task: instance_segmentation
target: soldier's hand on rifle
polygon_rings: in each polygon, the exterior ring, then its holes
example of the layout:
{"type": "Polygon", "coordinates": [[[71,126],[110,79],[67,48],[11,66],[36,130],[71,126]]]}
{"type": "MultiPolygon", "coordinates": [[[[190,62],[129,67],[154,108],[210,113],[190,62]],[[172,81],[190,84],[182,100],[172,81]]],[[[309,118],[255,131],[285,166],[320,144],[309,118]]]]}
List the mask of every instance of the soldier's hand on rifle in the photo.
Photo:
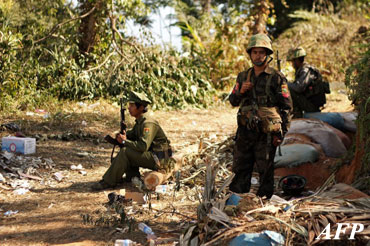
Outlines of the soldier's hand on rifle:
{"type": "Polygon", "coordinates": [[[253,83],[249,82],[244,82],[242,85],[242,86],[240,90],[241,95],[242,94],[249,90],[251,90],[253,87],[253,83]]]}
{"type": "Polygon", "coordinates": [[[116,139],[120,144],[124,143],[122,142],[127,140],[126,134],[126,131],[124,131],[123,134],[117,133],[116,138],[116,139]]]}

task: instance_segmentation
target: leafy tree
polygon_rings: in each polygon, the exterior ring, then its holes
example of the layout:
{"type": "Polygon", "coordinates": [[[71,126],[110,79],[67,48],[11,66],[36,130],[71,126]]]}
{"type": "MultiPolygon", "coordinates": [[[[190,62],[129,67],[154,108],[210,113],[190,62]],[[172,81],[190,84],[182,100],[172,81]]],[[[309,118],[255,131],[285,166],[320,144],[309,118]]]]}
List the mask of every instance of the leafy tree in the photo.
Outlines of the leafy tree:
{"type": "MultiPolygon", "coordinates": [[[[370,98],[370,89],[369,85],[370,75],[370,32],[368,31],[362,35],[363,39],[367,40],[367,43],[359,46],[361,52],[358,62],[349,67],[346,71],[346,85],[350,90],[350,98],[354,102],[355,108],[358,112],[356,140],[356,149],[353,161],[353,165],[358,166],[361,174],[365,176],[370,174],[370,98]]],[[[370,183],[368,182],[366,189],[368,190],[370,183]]]]}

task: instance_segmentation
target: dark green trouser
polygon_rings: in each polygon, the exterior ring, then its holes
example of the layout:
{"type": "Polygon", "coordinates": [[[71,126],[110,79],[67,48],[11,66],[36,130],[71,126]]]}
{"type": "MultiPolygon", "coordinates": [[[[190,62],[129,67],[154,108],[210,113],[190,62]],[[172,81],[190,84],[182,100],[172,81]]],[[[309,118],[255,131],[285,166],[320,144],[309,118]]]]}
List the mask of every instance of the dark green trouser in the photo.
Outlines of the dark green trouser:
{"type": "Polygon", "coordinates": [[[302,118],[303,116],[303,111],[308,112],[320,112],[320,109],[307,99],[304,95],[297,93],[292,90],[290,90],[291,97],[293,102],[293,118],[302,118]]]}
{"type": "MultiPolygon", "coordinates": [[[[256,163],[256,170],[258,171],[260,179],[259,181],[260,185],[256,195],[261,197],[265,196],[269,198],[273,195],[274,187],[274,167],[273,163],[276,147],[267,143],[267,134],[249,130],[242,126],[239,126],[236,142],[234,148],[234,155],[232,171],[236,174],[229,187],[230,190],[237,193],[245,193],[249,192],[251,184],[251,179],[254,166],[256,163]],[[267,150],[269,153],[269,157],[267,160],[266,157],[267,150]]],[[[270,143],[272,143],[272,139],[270,139],[270,143]]]]}
{"type": "Polygon", "coordinates": [[[139,167],[142,167],[154,170],[157,170],[156,164],[154,160],[153,156],[151,152],[139,152],[134,150],[130,148],[123,147],[120,151],[118,155],[114,158],[109,168],[103,176],[103,180],[108,184],[114,186],[122,179],[123,174],[126,174],[126,177],[140,176],[139,167]]]}

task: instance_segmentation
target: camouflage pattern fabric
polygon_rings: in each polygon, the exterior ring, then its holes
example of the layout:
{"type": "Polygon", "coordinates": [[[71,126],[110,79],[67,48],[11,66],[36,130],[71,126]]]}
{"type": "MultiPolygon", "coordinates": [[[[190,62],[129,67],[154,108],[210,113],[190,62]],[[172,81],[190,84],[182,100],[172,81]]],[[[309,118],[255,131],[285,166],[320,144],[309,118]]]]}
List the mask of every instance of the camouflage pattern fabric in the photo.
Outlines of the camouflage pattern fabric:
{"type": "Polygon", "coordinates": [[[272,54],[273,52],[271,43],[271,39],[265,34],[255,34],[257,35],[253,35],[250,39],[246,50],[249,54],[252,48],[256,48],[259,47],[262,48],[266,48],[268,51],[268,55],[272,54]]]}
{"type": "MultiPolygon", "coordinates": [[[[261,126],[257,126],[255,129],[251,129],[242,124],[238,120],[238,127],[235,146],[234,148],[233,171],[236,175],[229,187],[232,192],[243,193],[249,192],[252,172],[255,164],[260,176],[260,186],[257,195],[261,196],[271,197],[274,189],[274,171],[273,162],[276,148],[272,143],[273,134],[268,134],[261,131],[261,126]]],[[[263,72],[256,77],[252,67],[251,82],[254,84],[255,98],[252,90],[246,92],[242,94],[240,90],[242,83],[247,80],[247,75],[249,70],[239,73],[237,80],[232,92],[229,97],[230,103],[234,106],[240,106],[240,110],[251,105],[256,101],[259,107],[277,107],[285,126],[289,124],[290,116],[290,112],[292,109],[292,102],[286,82],[285,76],[271,67],[267,66],[263,72]],[[269,95],[266,95],[266,86],[269,79],[270,81],[269,95]]],[[[287,131],[286,127],[283,127],[283,136],[287,131]]]]}
{"type": "Polygon", "coordinates": [[[252,173],[254,166],[260,177],[259,182],[260,183],[257,195],[261,197],[265,196],[269,198],[273,195],[274,185],[274,168],[273,163],[276,147],[271,144],[268,145],[267,137],[273,137],[267,134],[250,131],[243,127],[239,127],[234,150],[234,154],[232,170],[235,173],[235,177],[229,187],[231,191],[239,193],[246,193],[250,191],[252,173]],[[266,150],[269,151],[270,158],[266,161],[266,150]]]}
{"type": "Polygon", "coordinates": [[[293,61],[291,60],[301,57],[305,57],[306,55],[306,51],[301,47],[297,47],[299,48],[294,48],[289,50],[288,53],[287,57],[287,61],[293,61]]]}

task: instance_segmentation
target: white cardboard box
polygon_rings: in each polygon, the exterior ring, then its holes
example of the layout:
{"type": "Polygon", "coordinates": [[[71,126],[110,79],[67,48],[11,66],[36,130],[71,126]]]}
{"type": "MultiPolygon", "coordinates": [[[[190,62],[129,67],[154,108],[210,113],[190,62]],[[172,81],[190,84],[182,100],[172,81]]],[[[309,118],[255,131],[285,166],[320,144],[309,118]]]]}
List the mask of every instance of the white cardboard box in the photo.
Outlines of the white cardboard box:
{"type": "Polygon", "coordinates": [[[15,153],[14,152],[25,154],[32,154],[36,152],[36,139],[34,138],[30,138],[10,137],[3,137],[2,140],[2,150],[15,153]]]}

